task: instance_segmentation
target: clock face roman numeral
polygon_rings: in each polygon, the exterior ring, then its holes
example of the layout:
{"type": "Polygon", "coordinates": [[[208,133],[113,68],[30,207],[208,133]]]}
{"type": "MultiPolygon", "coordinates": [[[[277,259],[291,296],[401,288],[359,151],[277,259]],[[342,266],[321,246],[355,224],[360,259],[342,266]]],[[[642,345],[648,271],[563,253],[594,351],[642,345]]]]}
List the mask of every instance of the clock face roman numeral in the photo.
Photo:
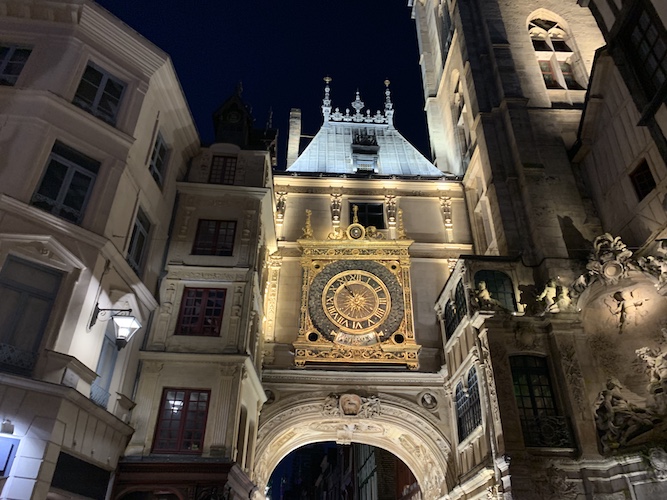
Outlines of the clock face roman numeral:
{"type": "Polygon", "coordinates": [[[349,334],[363,334],[377,331],[388,317],[391,306],[391,300],[388,288],[378,277],[365,270],[351,270],[342,272],[330,278],[322,292],[322,305],[326,316],[334,327],[349,334]]]}

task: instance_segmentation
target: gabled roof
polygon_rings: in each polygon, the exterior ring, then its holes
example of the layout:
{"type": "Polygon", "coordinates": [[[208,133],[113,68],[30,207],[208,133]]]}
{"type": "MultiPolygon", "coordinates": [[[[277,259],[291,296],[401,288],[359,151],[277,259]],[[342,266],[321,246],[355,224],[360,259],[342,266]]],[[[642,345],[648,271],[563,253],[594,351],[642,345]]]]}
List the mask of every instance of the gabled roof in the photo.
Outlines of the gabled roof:
{"type": "Polygon", "coordinates": [[[343,114],[337,107],[332,114],[329,83],[327,79],[322,109],[324,120],[322,127],[302,153],[286,171],[290,172],[348,174],[365,172],[383,175],[440,177],[445,175],[403,137],[393,126],[393,108],[388,87],[389,81],[384,82],[387,86],[384,112],[377,111],[374,115],[368,110],[362,114],[363,104],[357,91],[356,100],[352,102],[353,114],[348,108],[343,114]]]}

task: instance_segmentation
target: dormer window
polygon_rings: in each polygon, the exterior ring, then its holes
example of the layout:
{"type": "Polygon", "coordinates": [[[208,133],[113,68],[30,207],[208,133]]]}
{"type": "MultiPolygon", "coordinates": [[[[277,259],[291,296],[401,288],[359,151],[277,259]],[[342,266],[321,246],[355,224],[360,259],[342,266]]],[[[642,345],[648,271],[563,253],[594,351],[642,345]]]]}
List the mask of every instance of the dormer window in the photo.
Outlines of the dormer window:
{"type": "Polygon", "coordinates": [[[351,147],[352,151],[352,159],[357,173],[372,173],[377,172],[377,168],[379,147],[376,136],[370,134],[358,133],[354,135],[351,147]]]}

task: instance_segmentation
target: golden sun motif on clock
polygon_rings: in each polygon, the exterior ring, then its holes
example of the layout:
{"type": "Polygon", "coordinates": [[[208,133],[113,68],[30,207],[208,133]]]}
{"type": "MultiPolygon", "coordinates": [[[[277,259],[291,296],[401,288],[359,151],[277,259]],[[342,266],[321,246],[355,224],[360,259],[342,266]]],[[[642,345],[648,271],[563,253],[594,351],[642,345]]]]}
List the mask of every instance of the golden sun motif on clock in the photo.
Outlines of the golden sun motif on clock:
{"type": "Polygon", "coordinates": [[[335,275],[325,285],[322,294],[322,304],[326,317],[338,328],[345,333],[360,334],[378,330],[386,318],[391,309],[391,296],[385,283],[373,274],[362,270],[350,270],[335,275]]]}

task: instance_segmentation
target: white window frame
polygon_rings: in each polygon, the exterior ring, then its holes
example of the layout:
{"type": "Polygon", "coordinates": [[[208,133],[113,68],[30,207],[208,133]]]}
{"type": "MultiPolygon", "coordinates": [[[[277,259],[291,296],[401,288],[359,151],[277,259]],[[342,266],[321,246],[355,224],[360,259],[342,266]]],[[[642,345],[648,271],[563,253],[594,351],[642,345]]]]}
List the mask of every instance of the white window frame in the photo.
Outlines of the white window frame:
{"type": "Polygon", "coordinates": [[[51,205],[51,209],[44,209],[53,214],[62,218],[61,212],[76,213],[74,209],[65,204],[65,200],[70,190],[71,184],[75,174],[78,174],[89,178],[90,182],[81,207],[78,211],[76,220],[71,222],[79,225],[83,219],[95,182],[98,172],[93,172],[87,167],[65,157],[55,151],[58,145],[75,153],[82,156],[87,156],[62,143],[56,141],[48,159],[48,163],[38,187],[33,195],[31,202],[33,205],[37,202],[43,202],[51,205]],[[39,193],[46,176],[54,161],[67,167],[67,171],[60,187],[58,194],[55,199],[51,199],[39,193]]]}
{"type": "Polygon", "coordinates": [[[164,179],[170,155],[169,149],[161,133],[158,131],[150,159],[149,170],[152,176],[161,188],[164,184],[164,179]],[[164,151],[160,157],[160,152],[161,148],[164,151]]]}
{"type": "Polygon", "coordinates": [[[143,210],[139,206],[134,222],[126,259],[131,268],[140,276],[142,272],[150,241],[151,224],[150,219],[143,210]],[[144,236],[144,246],[138,249],[139,236],[144,236]],[[142,218],[146,221],[147,227],[145,227],[142,218]],[[140,255],[136,255],[138,251],[140,255]]]}
{"type": "Polygon", "coordinates": [[[115,76],[110,72],[95,64],[89,61],[84,70],[79,81],[72,103],[87,112],[114,126],[115,126],[120,110],[122,100],[128,85],[122,80],[115,76]],[[78,97],[80,86],[89,67],[102,74],[102,78],[97,88],[93,102],[89,104],[78,97]],[[120,94],[116,108],[112,117],[107,114],[99,110],[100,102],[105,92],[106,86],[109,81],[113,82],[122,86],[121,94],[120,94]]]}
{"type": "Polygon", "coordinates": [[[8,51],[4,58],[0,60],[0,85],[14,86],[18,80],[32,51],[32,47],[13,44],[0,44],[0,46],[7,48],[8,51]],[[17,50],[28,50],[29,53],[18,74],[14,75],[5,74],[8,64],[10,63],[17,50]]]}

